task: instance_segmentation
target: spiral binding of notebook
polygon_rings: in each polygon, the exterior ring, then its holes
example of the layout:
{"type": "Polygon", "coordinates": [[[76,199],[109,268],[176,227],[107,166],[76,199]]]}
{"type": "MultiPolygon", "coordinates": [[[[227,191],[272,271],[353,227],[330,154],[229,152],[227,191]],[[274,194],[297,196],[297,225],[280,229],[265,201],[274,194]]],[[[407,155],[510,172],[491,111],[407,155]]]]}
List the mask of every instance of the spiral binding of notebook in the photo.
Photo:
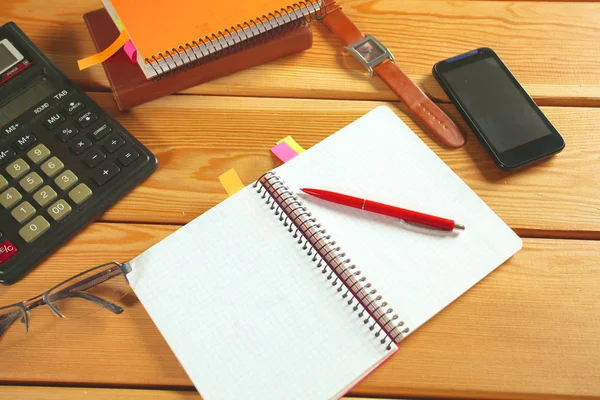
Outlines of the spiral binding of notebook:
{"type": "Polygon", "coordinates": [[[324,0],[304,0],[294,4],[230,27],[181,45],[177,48],[167,49],[155,55],[145,58],[146,67],[150,69],[151,74],[159,78],[174,71],[192,68],[221,57],[280,35],[300,25],[307,24],[324,16],[328,3],[324,0]]]}
{"type": "Polygon", "coordinates": [[[253,185],[257,192],[283,224],[294,239],[298,239],[298,243],[321,271],[326,281],[331,281],[331,285],[336,287],[342,298],[347,299],[347,303],[359,318],[364,318],[363,323],[368,324],[375,337],[380,339],[382,345],[387,344],[387,350],[391,348],[392,343],[399,343],[409,331],[399,317],[382,297],[357,267],[351,261],[318,221],[312,215],[304,205],[275,173],[269,172],[258,179],[253,185]]]}

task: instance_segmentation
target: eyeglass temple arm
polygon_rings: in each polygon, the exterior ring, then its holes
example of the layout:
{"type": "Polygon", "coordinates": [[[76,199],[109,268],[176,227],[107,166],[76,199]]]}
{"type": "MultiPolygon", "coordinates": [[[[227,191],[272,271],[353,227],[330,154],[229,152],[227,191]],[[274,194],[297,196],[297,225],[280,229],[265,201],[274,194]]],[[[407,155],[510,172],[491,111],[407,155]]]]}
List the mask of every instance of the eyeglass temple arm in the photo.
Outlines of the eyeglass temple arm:
{"type": "Polygon", "coordinates": [[[107,281],[121,274],[118,270],[105,270],[89,277],[82,281],[78,281],[71,285],[61,290],[61,292],[66,292],[73,291],[76,289],[85,288],[85,290],[98,285],[107,281]]]}
{"type": "Polygon", "coordinates": [[[123,308],[115,304],[110,302],[90,293],[79,291],[72,291],[70,292],[60,292],[52,296],[51,302],[57,301],[62,299],[75,297],[84,299],[92,302],[116,314],[121,314],[124,310],[123,308]]]}

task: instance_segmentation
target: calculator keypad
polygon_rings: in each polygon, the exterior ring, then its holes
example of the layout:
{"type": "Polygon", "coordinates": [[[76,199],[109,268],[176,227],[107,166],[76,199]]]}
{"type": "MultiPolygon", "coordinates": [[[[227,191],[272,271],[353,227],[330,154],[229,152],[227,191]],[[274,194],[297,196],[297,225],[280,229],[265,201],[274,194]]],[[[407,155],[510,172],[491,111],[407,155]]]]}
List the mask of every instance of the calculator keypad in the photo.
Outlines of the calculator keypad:
{"type": "Polygon", "coordinates": [[[44,182],[40,175],[35,172],[31,172],[26,176],[19,182],[20,186],[28,193],[30,193],[41,186],[44,182]]]}
{"type": "Polygon", "coordinates": [[[77,186],[69,192],[69,197],[75,204],[79,205],[86,201],[92,196],[92,190],[86,185],[82,183],[77,186]]]}
{"type": "Polygon", "coordinates": [[[59,173],[64,167],[64,165],[62,161],[61,161],[56,157],[52,157],[47,161],[42,164],[41,168],[42,170],[47,176],[52,177],[59,173]]]}
{"type": "Polygon", "coordinates": [[[52,201],[57,198],[57,194],[55,190],[51,187],[47,185],[41,189],[37,192],[35,194],[33,197],[36,202],[42,207],[46,206],[48,204],[52,201]]]}
{"type": "Polygon", "coordinates": [[[15,145],[18,149],[22,150],[25,150],[32,146],[37,140],[36,136],[30,133],[22,135],[15,141],[15,145]]]}
{"type": "Polygon", "coordinates": [[[65,201],[66,200],[61,199],[48,208],[48,213],[55,221],[59,221],[69,214],[72,210],[71,206],[65,201]]]}
{"type": "Polygon", "coordinates": [[[44,145],[43,144],[39,144],[27,153],[28,158],[35,164],[39,164],[50,156],[50,152],[48,148],[44,145]]]}
{"type": "Polygon", "coordinates": [[[38,216],[28,223],[19,230],[19,234],[28,244],[33,242],[50,228],[49,222],[42,216],[38,216]]]}
{"type": "Polygon", "coordinates": [[[55,179],[55,183],[61,190],[65,191],[69,189],[78,182],[78,178],[71,170],[67,170],[62,173],[56,178],[55,179]]]}
{"type": "Polygon", "coordinates": [[[108,157],[103,153],[100,149],[94,148],[85,154],[83,159],[86,164],[91,168],[93,168],[97,166],[108,157]]]}
{"type": "Polygon", "coordinates": [[[21,194],[16,188],[11,187],[0,195],[0,203],[5,209],[9,209],[13,206],[17,204],[22,198],[21,194]]]}
{"type": "Polygon", "coordinates": [[[19,178],[29,171],[30,168],[28,164],[22,159],[18,159],[9,165],[6,170],[11,177],[17,179],[19,178]]]}
{"type": "Polygon", "coordinates": [[[93,102],[68,90],[64,89],[44,100],[35,110],[41,110],[38,116],[34,114],[28,124],[22,124],[8,140],[0,139],[0,226],[0,244],[7,243],[16,251],[4,260],[0,259],[0,277],[4,283],[13,280],[2,273],[9,270],[13,258],[18,259],[17,265],[22,262],[19,258],[31,251],[37,252],[51,246],[57,236],[64,237],[73,231],[71,224],[81,230],[81,224],[113,204],[103,198],[112,191],[121,192],[123,187],[132,187],[153,170],[155,165],[154,161],[142,170],[137,167],[149,161],[148,154],[111,119],[97,109],[93,102]],[[121,175],[131,176],[131,184],[124,180],[112,185],[121,175]],[[53,230],[54,225],[59,225],[61,230],[53,230]],[[91,202],[97,195],[100,202],[91,202]]]}
{"type": "Polygon", "coordinates": [[[29,202],[25,201],[18,206],[12,210],[11,214],[19,223],[23,223],[35,215],[36,211],[35,209],[29,202]]]}

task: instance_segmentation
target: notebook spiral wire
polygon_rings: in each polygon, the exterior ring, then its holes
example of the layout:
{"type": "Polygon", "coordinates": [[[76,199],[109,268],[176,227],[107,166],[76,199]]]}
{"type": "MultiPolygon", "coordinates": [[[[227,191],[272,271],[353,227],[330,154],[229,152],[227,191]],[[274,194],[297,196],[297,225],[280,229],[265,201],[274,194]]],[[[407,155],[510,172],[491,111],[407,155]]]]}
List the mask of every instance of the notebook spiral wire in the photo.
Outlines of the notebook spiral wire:
{"type": "Polygon", "coordinates": [[[372,285],[351,260],[331,236],[295,195],[275,173],[269,172],[260,177],[253,185],[256,191],[279,219],[292,236],[321,271],[341,295],[358,315],[374,334],[378,338],[382,335],[381,344],[387,344],[387,350],[391,349],[392,343],[399,343],[409,331],[409,330],[378,293],[372,285]]]}
{"type": "Polygon", "coordinates": [[[325,0],[303,0],[291,5],[231,27],[204,37],[164,51],[145,59],[146,63],[153,71],[156,76],[153,80],[159,80],[178,71],[184,71],[255,45],[281,35],[301,25],[308,24],[323,17],[326,11],[327,4],[325,0]]]}

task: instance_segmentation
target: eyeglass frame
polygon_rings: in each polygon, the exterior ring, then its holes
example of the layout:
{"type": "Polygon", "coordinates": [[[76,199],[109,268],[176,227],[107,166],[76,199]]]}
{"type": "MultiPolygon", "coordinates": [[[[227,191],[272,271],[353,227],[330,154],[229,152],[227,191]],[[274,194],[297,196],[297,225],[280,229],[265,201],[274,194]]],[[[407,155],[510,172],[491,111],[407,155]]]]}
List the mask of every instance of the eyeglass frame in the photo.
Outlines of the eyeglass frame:
{"type": "MultiPolygon", "coordinates": [[[[55,315],[61,318],[65,318],[55,306],[48,299],[49,294],[62,285],[77,278],[97,269],[108,267],[112,265],[119,268],[127,284],[130,285],[126,275],[131,271],[130,263],[121,263],[113,261],[114,262],[105,263],[89,269],[64,280],[41,294],[20,302],[14,303],[6,306],[0,307],[0,316],[4,315],[2,311],[10,308],[17,307],[21,309],[23,314],[23,322],[25,326],[25,331],[27,334],[29,327],[29,311],[40,306],[47,305],[55,315]],[[31,304],[25,305],[30,302],[31,304]]],[[[124,311],[123,307],[103,299],[90,293],[81,292],[78,296],[86,300],[93,302],[117,315],[124,311]]],[[[12,326],[13,321],[3,329],[0,323],[0,337],[4,334],[5,330],[12,326]]],[[[112,277],[92,285],[88,289],[96,286],[116,277],[112,277]]],[[[99,276],[93,275],[85,280],[88,281],[99,278],[99,276]]],[[[63,290],[66,290],[75,286],[80,286],[84,281],[76,283],[78,285],[71,285],[63,290]]],[[[103,274],[113,272],[110,270],[102,272],[103,274]]]]}

